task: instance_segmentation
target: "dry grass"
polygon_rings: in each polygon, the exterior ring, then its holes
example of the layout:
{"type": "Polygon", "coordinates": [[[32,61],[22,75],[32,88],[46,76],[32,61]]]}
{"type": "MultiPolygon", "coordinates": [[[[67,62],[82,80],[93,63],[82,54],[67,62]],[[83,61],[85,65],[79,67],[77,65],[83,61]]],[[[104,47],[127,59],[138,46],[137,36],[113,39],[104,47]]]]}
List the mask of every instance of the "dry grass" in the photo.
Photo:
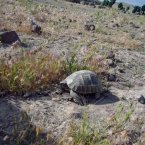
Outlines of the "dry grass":
{"type": "Polygon", "coordinates": [[[37,89],[37,88],[44,87],[51,83],[58,81],[63,72],[64,67],[62,61],[58,58],[57,58],[50,54],[48,54],[45,56],[40,56],[33,54],[30,52],[24,52],[19,58],[15,58],[15,60],[11,58],[10,60],[4,61],[1,60],[0,67],[0,87],[2,91],[19,92],[33,91],[37,89]]]}

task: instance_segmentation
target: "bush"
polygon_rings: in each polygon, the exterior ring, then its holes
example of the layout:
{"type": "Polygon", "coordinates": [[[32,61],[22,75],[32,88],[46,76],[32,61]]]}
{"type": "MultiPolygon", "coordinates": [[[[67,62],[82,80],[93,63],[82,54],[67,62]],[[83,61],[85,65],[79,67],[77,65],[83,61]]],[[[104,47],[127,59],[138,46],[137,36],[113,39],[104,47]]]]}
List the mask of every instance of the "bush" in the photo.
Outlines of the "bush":
{"type": "Polygon", "coordinates": [[[104,6],[108,6],[109,4],[109,0],[104,0],[102,4],[104,6]]]}
{"type": "Polygon", "coordinates": [[[115,4],[116,0],[109,0],[111,1],[107,0],[104,0],[102,4],[103,6],[107,6],[111,7],[115,4]]]}
{"type": "Polygon", "coordinates": [[[130,8],[129,5],[126,9],[126,13],[130,8]]]}
{"type": "Polygon", "coordinates": [[[123,4],[121,3],[118,4],[118,9],[122,10],[123,8],[123,4]]]}
{"type": "Polygon", "coordinates": [[[139,15],[141,11],[141,7],[137,6],[136,5],[132,11],[132,13],[139,13],[139,15]]]}
{"type": "Polygon", "coordinates": [[[30,52],[24,52],[21,57],[17,58],[16,59],[16,60],[11,59],[9,60],[1,60],[0,63],[0,91],[12,92],[13,93],[30,92],[46,86],[49,84],[59,80],[59,78],[63,75],[64,71],[64,65],[60,59],[56,57],[55,58],[52,54],[48,54],[44,56],[39,56],[35,55],[30,52]]]}
{"type": "Polygon", "coordinates": [[[145,14],[145,6],[144,4],[141,8],[142,14],[145,14]]]}
{"type": "Polygon", "coordinates": [[[107,6],[111,7],[115,4],[116,0],[110,0],[109,5],[107,6]]]}

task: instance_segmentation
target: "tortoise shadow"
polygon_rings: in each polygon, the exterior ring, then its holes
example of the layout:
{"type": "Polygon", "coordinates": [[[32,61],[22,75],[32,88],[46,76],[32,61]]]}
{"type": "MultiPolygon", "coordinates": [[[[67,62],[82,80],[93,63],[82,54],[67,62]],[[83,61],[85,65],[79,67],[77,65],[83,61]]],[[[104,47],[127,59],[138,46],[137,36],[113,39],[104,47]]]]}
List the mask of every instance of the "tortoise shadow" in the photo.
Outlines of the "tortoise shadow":
{"type": "Polygon", "coordinates": [[[93,100],[95,99],[90,100],[89,104],[98,105],[112,104],[117,102],[121,100],[120,99],[109,91],[108,91],[104,93],[103,93],[99,99],[97,100],[93,100]]]}

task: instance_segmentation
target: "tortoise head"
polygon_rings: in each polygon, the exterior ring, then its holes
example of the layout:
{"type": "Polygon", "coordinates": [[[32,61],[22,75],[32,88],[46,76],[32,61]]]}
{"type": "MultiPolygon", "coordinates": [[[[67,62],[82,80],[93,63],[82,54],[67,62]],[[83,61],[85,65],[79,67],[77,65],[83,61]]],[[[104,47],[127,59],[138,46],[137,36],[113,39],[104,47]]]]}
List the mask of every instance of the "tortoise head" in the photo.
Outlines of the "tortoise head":
{"type": "Polygon", "coordinates": [[[64,80],[60,82],[60,86],[63,91],[69,91],[70,90],[67,84],[66,80],[64,80]]]}

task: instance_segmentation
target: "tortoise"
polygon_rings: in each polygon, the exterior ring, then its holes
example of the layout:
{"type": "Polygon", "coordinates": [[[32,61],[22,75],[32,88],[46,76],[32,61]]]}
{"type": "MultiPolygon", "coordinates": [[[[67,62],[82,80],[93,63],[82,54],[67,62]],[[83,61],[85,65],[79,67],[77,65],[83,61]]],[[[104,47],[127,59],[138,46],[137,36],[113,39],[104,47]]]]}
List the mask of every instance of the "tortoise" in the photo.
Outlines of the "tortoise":
{"type": "Polygon", "coordinates": [[[101,98],[100,97],[100,95],[102,91],[102,88],[101,83],[98,77],[95,72],[87,70],[81,70],[73,73],[65,79],[64,80],[60,82],[61,89],[66,91],[68,90],[70,91],[70,95],[73,99],[73,101],[81,105],[87,105],[90,97],[95,97],[95,99],[101,98]]]}

